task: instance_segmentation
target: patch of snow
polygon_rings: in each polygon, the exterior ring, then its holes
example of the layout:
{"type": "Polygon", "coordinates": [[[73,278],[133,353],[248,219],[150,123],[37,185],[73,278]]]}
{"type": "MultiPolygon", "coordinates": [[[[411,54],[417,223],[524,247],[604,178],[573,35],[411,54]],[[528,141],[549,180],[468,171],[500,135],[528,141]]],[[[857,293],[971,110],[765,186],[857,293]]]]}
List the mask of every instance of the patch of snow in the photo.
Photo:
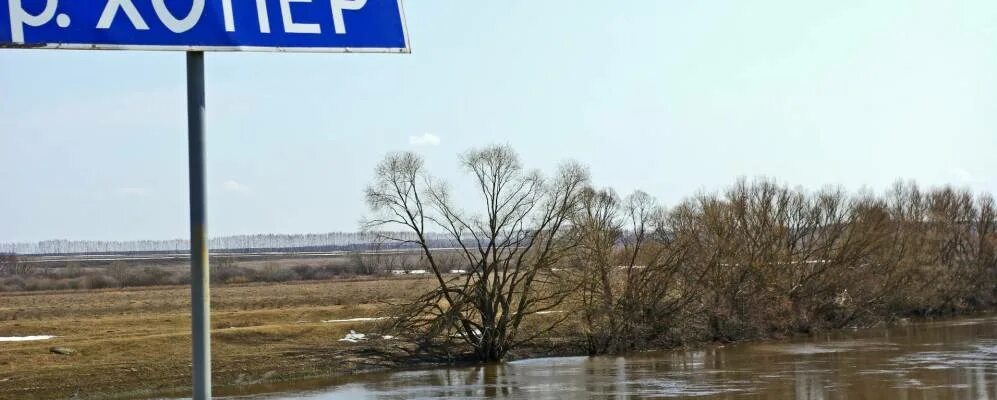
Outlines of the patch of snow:
{"type": "Polygon", "coordinates": [[[347,334],[346,334],[344,338],[338,340],[344,342],[356,343],[367,339],[366,334],[356,332],[352,330],[347,334]]]}
{"type": "Polygon", "coordinates": [[[386,335],[382,336],[382,339],[387,340],[391,340],[395,338],[395,336],[389,335],[386,335]]]}
{"type": "Polygon", "coordinates": [[[48,340],[53,338],[56,336],[48,335],[35,335],[37,336],[4,337],[0,337],[0,342],[12,342],[31,341],[48,340]]]}
{"type": "Polygon", "coordinates": [[[425,274],[429,271],[422,269],[412,270],[392,269],[394,270],[390,270],[391,274],[395,275],[416,274],[425,274]]]}
{"type": "Polygon", "coordinates": [[[553,310],[551,311],[539,311],[534,314],[540,315],[564,313],[564,311],[557,310],[553,310]]]}

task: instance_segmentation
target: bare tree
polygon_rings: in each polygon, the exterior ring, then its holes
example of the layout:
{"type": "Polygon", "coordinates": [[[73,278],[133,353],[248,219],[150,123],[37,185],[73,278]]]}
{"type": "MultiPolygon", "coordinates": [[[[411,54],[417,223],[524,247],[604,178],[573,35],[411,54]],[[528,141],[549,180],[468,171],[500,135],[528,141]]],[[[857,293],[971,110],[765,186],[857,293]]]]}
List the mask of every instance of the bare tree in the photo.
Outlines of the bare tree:
{"type": "MultiPolygon", "coordinates": [[[[554,268],[574,246],[572,236],[565,234],[569,219],[576,210],[578,195],[588,178],[587,169],[575,164],[564,164],[552,179],[545,179],[539,172],[524,170],[514,150],[506,146],[493,146],[465,153],[459,161],[470,175],[480,200],[477,213],[468,212],[457,205],[446,185],[435,181],[426,174],[422,158],[412,153],[389,154],[377,167],[375,181],[366,191],[367,203],[379,215],[366,223],[367,230],[379,230],[391,226],[401,226],[415,233],[415,238],[388,238],[421,248],[437,283],[437,288],[421,297],[408,308],[406,314],[397,320],[397,326],[422,338],[426,349],[433,342],[459,341],[469,346],[480,361],[502,360],[510,350],[544,333],[546,329],[531,329],[527,336],[521,328],[530,315],[555,308],[563,301],[565,294],[554,268]],[[446,270],[429,244],[430,230],[446,232],[451,242],[451,246],[458,249],[464,275],[454,278],[444,277],[446,270]]],[[[559,317],[547,324],[548,329],[566,317],[559,317]]]]}

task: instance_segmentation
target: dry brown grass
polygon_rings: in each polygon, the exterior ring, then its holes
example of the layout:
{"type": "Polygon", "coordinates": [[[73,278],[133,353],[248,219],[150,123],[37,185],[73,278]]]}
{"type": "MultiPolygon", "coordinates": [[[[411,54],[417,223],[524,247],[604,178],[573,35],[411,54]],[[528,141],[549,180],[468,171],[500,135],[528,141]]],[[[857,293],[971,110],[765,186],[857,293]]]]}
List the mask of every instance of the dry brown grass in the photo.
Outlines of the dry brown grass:
{"type": "MultiPolygon", "coordinates": [[[[66,398],[76,393],[82,398],[133,397],[175,391],[190,384],[189,289],[185,287],[157,287],[120,290],[0,294],[0,336],[53,335],[58,337],[48,341],[0,343],[0,399],[66,398]],[[68,356],[52,354],[48,349],[54,346],[70,347],[78,352],[68,356]]],[[[372,346],[390,347],[391,343],[377,340],[355,344],[338,342],[351,328],[366,333],[375,328],[371,322],[325,323],[321,320],[376,316],[383,313],[387,302],[409,299],[431,286],[433,281],[421,279],[381,279],[373,280],[303,282],[280,284],[228,285],[212,289],[214,384],[219,385],[238,385],[262,381],[275,381],[349,372],[360,365],[355,353],[372,346]]]]}

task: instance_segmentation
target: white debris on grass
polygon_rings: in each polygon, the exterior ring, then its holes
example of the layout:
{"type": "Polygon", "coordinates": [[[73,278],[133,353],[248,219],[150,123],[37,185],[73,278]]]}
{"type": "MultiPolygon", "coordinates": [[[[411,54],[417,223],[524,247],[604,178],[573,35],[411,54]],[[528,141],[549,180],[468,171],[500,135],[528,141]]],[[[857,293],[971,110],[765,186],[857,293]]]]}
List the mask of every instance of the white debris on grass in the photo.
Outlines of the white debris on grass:
{"type": "Polygon", "coordinates": [[[48,340],[53,338],[56,336],[48,335],[35,335],[37,336],[4,337],[0,337],[0,342],[12,342],[31,341],[48,340]]]}
{"type": "Polygon", "coordinates": [[[538,315],[555,314],[564,313],[564,311],[556,310],[553,310],[549,311],[539,311],[535,313],[538,315]]]}
{"type": "Polygon", "coordinates": [[[391,340],[395,338],[395,336],[389,335],[384,335],[383,334],[382,339],[387,340],[391,340]]]}

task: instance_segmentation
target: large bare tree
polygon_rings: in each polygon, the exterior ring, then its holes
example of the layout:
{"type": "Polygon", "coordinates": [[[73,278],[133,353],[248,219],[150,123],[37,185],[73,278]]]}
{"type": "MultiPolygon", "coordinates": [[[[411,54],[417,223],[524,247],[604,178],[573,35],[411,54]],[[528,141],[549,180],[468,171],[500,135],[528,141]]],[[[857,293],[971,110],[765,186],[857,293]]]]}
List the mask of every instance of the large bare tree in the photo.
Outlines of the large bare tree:
{"type": "Polygon", "coordinates": [[[511,349],[532,340],[566,317],[560,315],[526,331],[523,324],[531,315],[558,307],[566,294],[556,267],[575,244],[574,236],[566,234],[570,219],[578,207],[578,195],[588,180],[587,169],[573,163],[563,164],[553,177],[547,178],[537,171],[525,169],[514,151],[509,146],[491,146],[467,152],[460,157],[460,163],[471,178],[479,203],[469,208],[459,207],[447,185],[430,177],[424,169],[424,161],[414,153],[389,154],[376,168],[375,180],[366,191],[367,203],[376,215],[364,224],[367,230],[382,231],[403,227],[414,233],[414,237],[388,237],[393,240],[418,247],[437,283],[436,289],[419,298],[397,320],[397,326],[421,339],[425,346],[456,341],[468,345],[477,358],[484,361],[502,360],[511,349]],[[434,250],[428,239],[431,232],[445,232],[450,240],[450,250],[434,250]],[[460,253],[459,269],[465,272],[456,276],[447,274],[453,262],[441,262],[440,251],[460,253]]]}

